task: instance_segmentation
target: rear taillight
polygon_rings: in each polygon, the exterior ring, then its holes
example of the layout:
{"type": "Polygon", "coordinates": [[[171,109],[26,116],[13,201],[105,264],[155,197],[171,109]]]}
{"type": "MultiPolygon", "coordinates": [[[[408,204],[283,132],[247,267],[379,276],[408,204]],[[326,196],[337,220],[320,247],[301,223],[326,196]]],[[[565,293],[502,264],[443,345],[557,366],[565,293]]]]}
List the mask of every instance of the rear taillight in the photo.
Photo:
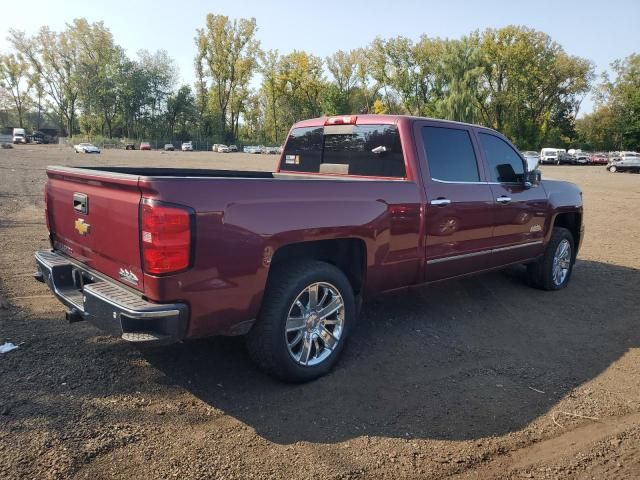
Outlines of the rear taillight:
{"type": "Polygon", "coordinates": [[[191,212],[188,208],[154,202],[146,202],[141,204],[141,238],[143,269],[148,274],[165,274],[179,271],[188,268],[191,262],[192,228],[191,212]]]}

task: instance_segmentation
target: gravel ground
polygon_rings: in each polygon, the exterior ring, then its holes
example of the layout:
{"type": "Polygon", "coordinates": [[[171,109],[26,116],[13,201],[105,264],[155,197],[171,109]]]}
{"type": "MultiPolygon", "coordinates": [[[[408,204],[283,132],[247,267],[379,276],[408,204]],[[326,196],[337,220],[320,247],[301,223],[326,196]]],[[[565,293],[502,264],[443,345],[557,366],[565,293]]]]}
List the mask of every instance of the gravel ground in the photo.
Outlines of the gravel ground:
{"type": "Polygon", "coordinates": [[[11,340],[21,348],[0,356],[0,478],[285,478],[289,479],[432,478],[640,478],[640,273],[640,174],[610,174],[601,167],[544,167],[543,176],[575,181],[584,189],[587,234],[569,288],[559,292],[540,292],[525,286],[522,267],[388,295],[367,304],[338,368],[328,376],[305,386],[282,385],[261,373],[249,361],[240,338],[214,338],[144,352],[101,333],[88,324],[65,324],[62,306],[30,275],[34,270],[32,252],[47,245],[41,198],[47,164],[154,165],[272,170],[277,158],[264,155],[106,151],[96,156],[75,155],[71,149],[55,146],[25,146],[0,152],[0,343],[11,340]]]}

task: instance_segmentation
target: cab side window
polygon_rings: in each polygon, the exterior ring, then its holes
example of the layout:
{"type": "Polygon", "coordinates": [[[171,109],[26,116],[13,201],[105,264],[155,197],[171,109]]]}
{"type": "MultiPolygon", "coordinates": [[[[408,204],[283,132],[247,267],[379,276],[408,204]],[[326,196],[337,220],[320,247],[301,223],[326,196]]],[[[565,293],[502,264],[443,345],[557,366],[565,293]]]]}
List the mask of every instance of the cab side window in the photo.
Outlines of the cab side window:
{"type": "Polygon", "coordinates": [[[489,167],[490,171],[490,181],[504,183],[523,183],[525,171],[523,161],[519,154],[506,142],[502,139],[493,135],[484,133],[479,133],[480,144],[489,167]]]}
{"type": "Polygon", "coordinates": [[[479,174],[476,157],[468,130],[442,127],[424,127],[422,131],[423,141],[430,174],[433,180],[452,182],[480,182],[479,174]]]}

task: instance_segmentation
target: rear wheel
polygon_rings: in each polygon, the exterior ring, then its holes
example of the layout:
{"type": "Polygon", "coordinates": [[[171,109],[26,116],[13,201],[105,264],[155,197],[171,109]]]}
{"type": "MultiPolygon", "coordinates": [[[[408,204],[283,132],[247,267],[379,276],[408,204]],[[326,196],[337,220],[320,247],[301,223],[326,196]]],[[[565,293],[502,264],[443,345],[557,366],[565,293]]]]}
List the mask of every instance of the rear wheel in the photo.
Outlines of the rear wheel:
{"type": "Polygon", "coordinates": [[[543,257],[538,261],[532,264],[527,265],[528,275],[530,284],[537,288],[545,290],[558,290],[566,287],[570,279],[575,259],[575,246],[573,237],[570,231],[561,227],[554,227],[551,238],[548,243],[543,257]]]}
{"type": "Polygon", "coordinates": [[[264,296],[262,308],[256,323],[246,337],[246,342],[250,356],[265,371],[285,381],[296,382],[309,381],[328,373],[337,361],[357,317],[353,290],[345,274],[333,265],[317,261],[305,261],[278,266],[271,274],[264,296]]]}
{"type": "Polygon", "coordinates": [[[613,165],[609,167],[609,170],[611,173],[615,173],[617,170],[616,166],[613,165]]]}

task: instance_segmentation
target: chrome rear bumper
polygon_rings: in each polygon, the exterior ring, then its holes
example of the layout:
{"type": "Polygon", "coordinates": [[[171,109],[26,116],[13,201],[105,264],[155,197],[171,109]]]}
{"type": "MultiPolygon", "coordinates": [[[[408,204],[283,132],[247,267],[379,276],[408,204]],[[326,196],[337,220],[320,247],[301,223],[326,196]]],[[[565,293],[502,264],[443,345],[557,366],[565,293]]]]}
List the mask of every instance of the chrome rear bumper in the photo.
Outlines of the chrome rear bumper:
{"type": "Polygon", "coordinates": [[[87,320],[109,334],[119,336],[125,340],[136,343],[157,345],[177,342],[184,338],[188,321],[188,306],[182,303],[164,304],[152,303],[115,282],[60,253],[53,250],[40,250],[34,254],[38,270],[34,276],[38,280],[46,283],[52,292],[68,309],[66,316],[69,321],[87,320]]]}

